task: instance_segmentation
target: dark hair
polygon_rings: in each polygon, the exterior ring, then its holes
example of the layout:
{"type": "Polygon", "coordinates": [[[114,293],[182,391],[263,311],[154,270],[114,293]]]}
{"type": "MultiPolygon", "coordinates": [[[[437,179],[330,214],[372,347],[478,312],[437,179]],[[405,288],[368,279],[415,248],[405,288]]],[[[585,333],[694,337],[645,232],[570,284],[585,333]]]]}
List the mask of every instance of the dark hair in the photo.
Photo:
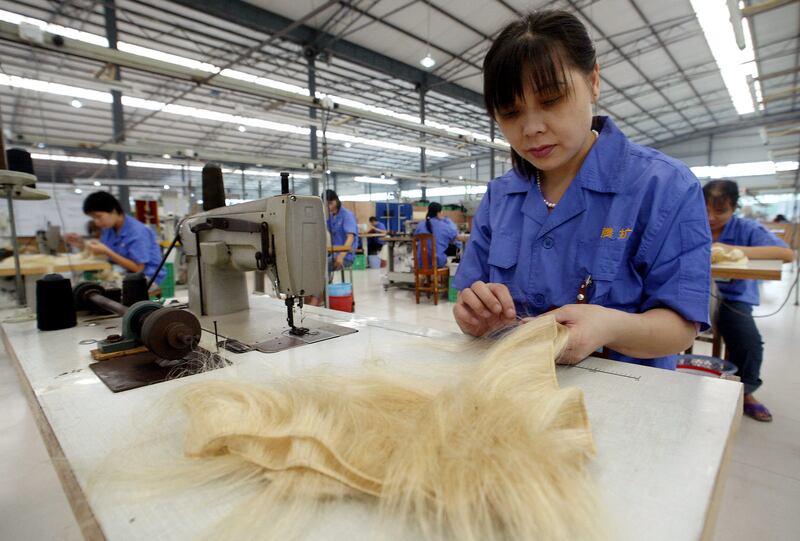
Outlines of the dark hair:
{"type": "Polygon", "coordinates": [[[115,211],[120,214],[124,214],[122,208],[118,200],[113,195],[108,192],[102,191],[95,192],[86,197],[83,203],[83,212],[87,215],[92,212],[106,212],[110,213],[115,211]]]}
{"type": "MultiPolygon", "coordinates": [[[[571,87],[567,82],[567,67],[574,67],[587,75],[592,72],[596,63],[596,49],[584,25],[572,14],[562,10],[543,10],[530,13],[506,26],[494,41],[483,62],[485,106],[491,118],[495,118],[499,110],[514,105],[518,99],[523,99],[526,85],[530,83],[535,93],[545,95],[560,95],[570,92],[571,87]]],[[[511,149],[513,168],[530,179],[536,172],[536,168],[511,149]]]]}
{"type": "Polygon", "coordinates": [[[777,214],[774,219],[774,222],[779,223],[788,222],[788,220],[784,214],[777,214]]]}
{"type": "Polygon", "coordinates": [[[439,202],[433,202],[429,204],[426,216],[426,225],[428,232],[432,234],[433,232],[431,225],[430,219],[436,217],[441,212],[443,207],[439,202]]]}
{"type": "Polygon", "coordinates": [[[739,193],[738,185],[735,181],[729,180],[711,180],[703,186],[703,194],[707,205],[709,205],[717,211],[725,211],[729,206],[734,209],[738,207],[739,193]]]}
{"type": "Polygon", "coordinates": [[[339,197],[335,191],[331,189],[327,189],[325,192],[325,198],[327,202],[335,201],[337,203],[336,207],[337,211],[341,209],[341,202],[339,197]]]}
{"type": "Polygon", "coordinates": [[[370,216],[369,219],[370,222],[374,221],[378,221],[378,218],[375,216],[370,216]]]}

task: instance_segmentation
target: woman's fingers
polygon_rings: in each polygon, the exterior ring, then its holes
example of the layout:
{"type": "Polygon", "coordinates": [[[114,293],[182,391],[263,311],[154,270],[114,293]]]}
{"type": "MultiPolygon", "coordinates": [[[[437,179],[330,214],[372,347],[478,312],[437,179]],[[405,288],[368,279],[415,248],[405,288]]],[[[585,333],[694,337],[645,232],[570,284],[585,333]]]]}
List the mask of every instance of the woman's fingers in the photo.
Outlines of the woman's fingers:
{"type": "Polygon", "coordinates": [[[477,280],[471,287],[463,289],[459,295],[458,301],[454,309],[454,315],[463,331],[476,336],[480,336],[493,329],[514,320],[516,316],[513,300],[506,286],[502,284],[486,283],[477,280]]]}
{"type": "Polygon", "coordinates": [[[499,283],[491,283],[487,285],[501,304],[502,314],[507,319],[512,319],[516,318],[516,308],[513,299],[507,286],[499,283]]]}
{"type": "MultiPolygon", "coordinates": [[[[475,291],[475,283],[472,287],[462,290],[460,300],[474,312],[478,317],[486,319],[492,316],[492,311],[486,305],[482,297],[475,291]]],[[[499,303],[495,300],[494,302],[499,305],[499,303]]]]}
{"type": "Polygon", "coordinates": [[[474,335],[481,323],[481,319],[475,316],[475,315],[465,304],[458,303],[454,308],[454,316],[464,331],[474,335]]]}
{"type": "Polygon", "coordinates": [[[501,284],[490,283],[488,284],[481,281],[476,281],[470,288],[481,301],[486,308],[493,314],[498,316],[502,314],[507,307],[503,304],[503,299],[497,296],[504,293],[509,298],[506,302],[510,301],[513,307],[513,301],[510,300],[510,295],[506,287],[501,284]]]}

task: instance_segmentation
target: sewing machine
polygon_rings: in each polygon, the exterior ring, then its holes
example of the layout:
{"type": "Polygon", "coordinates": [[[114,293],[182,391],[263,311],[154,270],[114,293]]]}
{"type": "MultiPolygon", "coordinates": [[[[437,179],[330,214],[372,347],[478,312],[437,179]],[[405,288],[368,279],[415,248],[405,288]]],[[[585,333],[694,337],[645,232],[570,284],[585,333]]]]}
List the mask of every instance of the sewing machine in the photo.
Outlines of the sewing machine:
{"type": "Polygon", "coordinates": [[[285,194],[254,201],[212,209],[192,216],[183,221],[180,231],[184,251],[187,257],[190,310],[201,316],[220,316],[246,310],[249,306],[245,271],[264,271],[274,287],[275,291],[285,299],[290,335],[303,337],[309,330],[294,324],[294,305],[302,309],[304,298],[308,296],[324,297],[327,275],[326,248],[326,226],[322,201],[319,197],[285,194]]]}

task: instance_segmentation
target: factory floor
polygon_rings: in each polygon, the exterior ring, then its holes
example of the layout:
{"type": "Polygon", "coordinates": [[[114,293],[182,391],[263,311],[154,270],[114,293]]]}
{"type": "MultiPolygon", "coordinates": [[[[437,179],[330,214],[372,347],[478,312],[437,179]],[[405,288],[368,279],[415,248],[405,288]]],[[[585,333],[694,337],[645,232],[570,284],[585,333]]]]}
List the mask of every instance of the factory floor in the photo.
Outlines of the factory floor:
{"type": "MultiPolygon", "coordinates": [[[[777,316],[758,320],[766,348],[762,377],[765,383],[756,396],[772,410],[775,422],[762,424],[745,417],[734,443],[721,502],[714,539],[729,541],[760,539],[795,539],[800,529],[800,373],[797,369],[797,332],[800,327],[800,308],[793,305],[793,298],[777,316]]],[[[70,541],[82,539],[79,531],[18,382],[16,373],[5,351],[0,352],[0,456],[0,540],[49,540],[70,541]]],[[[415,305],[413,291],[394,288],[384,291],[379,270],[354,271],[356,313],[438,329],[458,331],[451,315],[451,305],[444,300],[434,307],[432,300],[423,299],[420,305],[415,305]]],[[[763,283],[762,304],[757,313],[769,313],[778,308],[785,298],[791,282],[787,266],[783,282],[763,283]]],[[[699,344],[697,353],[706,353],[706,344],[699,344]]]]}

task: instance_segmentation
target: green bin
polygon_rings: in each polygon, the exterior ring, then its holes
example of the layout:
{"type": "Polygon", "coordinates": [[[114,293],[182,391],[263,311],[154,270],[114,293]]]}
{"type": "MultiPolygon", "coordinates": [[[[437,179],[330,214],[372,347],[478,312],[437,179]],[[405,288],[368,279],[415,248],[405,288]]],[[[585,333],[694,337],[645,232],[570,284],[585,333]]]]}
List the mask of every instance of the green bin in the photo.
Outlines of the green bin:
{"type": "Polygon", "coordinates": [[[363,254],[356,254],[353,263],[353,270],[366,270],[366,256],[363,254]]]}
{"type": "Polygon", "coordinates": [[[454,277],[450,275],[449,282],[448,297],[448,301],[453,303],[457,302],[458,296],[459,291],[455,288],[453,286],[454,277]]]}
{"type": "Polygon", "coordinates": [[[163,280],[160,285],[162,292],[162,297],[174,297],[175,289],[174,264],[170,262],[165,264],[166,274],[163,280]]]}

